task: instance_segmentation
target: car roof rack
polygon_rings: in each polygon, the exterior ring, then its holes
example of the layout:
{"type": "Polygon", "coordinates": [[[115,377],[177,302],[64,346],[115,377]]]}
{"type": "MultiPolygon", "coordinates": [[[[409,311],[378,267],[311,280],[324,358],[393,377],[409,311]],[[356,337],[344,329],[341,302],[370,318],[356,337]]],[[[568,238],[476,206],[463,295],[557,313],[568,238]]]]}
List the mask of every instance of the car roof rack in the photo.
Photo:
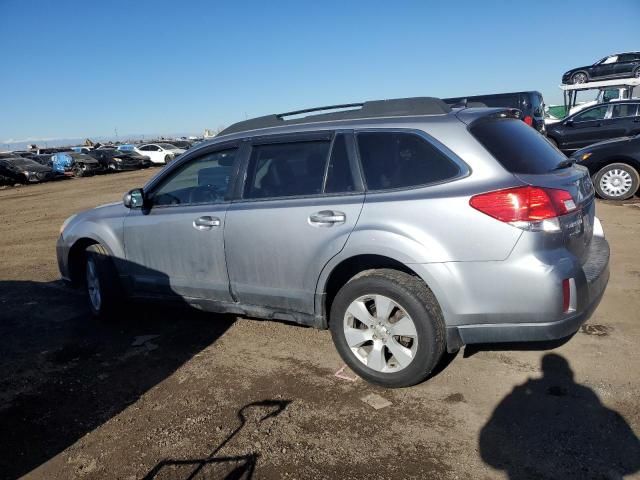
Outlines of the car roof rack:
{"type": "Polygon", "coordinates": [[[449,113],[452,109],[440,99],[432,97],[414,97],[408,98],[368,101],[361,103],[356,103],[336,105],[312,108],[277,114],[273,114],[238,122],[221,131],[218,135],[225,135],[250,130],[289,125],[337,120],[376,118],[384,117],[429,115],[440,115],[449,113]],[[327,112],[298,118],[287,119],[287,118],[315,112],[327,112]]]}

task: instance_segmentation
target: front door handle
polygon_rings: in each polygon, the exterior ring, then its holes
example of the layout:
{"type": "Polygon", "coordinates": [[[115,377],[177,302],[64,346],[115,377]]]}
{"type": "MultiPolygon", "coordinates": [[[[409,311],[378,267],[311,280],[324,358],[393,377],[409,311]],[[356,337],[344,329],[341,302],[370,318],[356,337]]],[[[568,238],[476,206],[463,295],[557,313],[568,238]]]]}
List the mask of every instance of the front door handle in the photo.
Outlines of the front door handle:
{"type": "Polygon", "coordinates": [[[328,210],[324,210],[315,213],[309,216],[309,221],[311,225],[318,226],[330,226],[334,224],[343,223],[346,221],[346,216],[343,212],[328,210]]]}
{"type": "Polygon", "coordinates": [[[193,225],[195,229],[202,230],[210,230],[214,227],[220,226],[220,219],[215,217],[209,216],[202,216],[194,220],[193,225]]]}

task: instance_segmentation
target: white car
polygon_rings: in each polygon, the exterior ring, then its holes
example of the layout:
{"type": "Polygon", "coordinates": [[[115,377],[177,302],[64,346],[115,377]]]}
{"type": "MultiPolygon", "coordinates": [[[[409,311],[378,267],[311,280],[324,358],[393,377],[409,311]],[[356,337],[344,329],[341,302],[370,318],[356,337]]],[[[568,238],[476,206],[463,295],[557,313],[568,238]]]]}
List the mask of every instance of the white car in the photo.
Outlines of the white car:
{"type": "Polygon", "coordinates": [[[165,164],[169,163],[184,152],[186,151],[168,143],[153,143],[139,146],[134,148],[134,151],[142,155],[148,156],[154,164],[165,164]]]}

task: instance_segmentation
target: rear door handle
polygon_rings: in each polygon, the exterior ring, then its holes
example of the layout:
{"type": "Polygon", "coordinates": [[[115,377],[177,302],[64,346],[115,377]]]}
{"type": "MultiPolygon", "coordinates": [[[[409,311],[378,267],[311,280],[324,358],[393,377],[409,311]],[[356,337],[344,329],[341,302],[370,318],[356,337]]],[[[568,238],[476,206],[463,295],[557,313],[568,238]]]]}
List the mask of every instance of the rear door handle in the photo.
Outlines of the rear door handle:
{"type": "Polygon", "coordinates": [[[346,220],[346,216],[343,212],[328,210],[324,210],[315,213],[309,216],[309,221],[312,225],[317,226],[328,226],[339,223],[344,223],[346,220]]]}
{"type": "Polygon", "coordinates": [[[194,220],[193,225],[195,229],[202,230],[210,230],[214,227],[220,226],[220,219],[215,217],[209,216],[202,216],[194,220]]]}

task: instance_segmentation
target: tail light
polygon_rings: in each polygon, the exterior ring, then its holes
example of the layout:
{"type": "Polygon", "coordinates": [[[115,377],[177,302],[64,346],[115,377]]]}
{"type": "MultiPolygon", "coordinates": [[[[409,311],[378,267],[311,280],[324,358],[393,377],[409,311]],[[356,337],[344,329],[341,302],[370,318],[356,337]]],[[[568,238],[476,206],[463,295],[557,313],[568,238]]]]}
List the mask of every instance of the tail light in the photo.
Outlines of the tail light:
{"type": "Polygon", "coordinates": [[[532,126],[533,126],[533,118],[531,116],[527,115],[528,116],[525,116],[523,120],[527,125],[532,126]]]}
{"type": "Polygon", "coordinates": [[[576,205],[570,193],[564,190],[529,186],[524,186],[494,191],[473,196],[470,200],[470,206],[498,220],[528,231],[538,231],[553,232],[560,231],[560,224],[557,217],[576,211],[576,205]]]}

